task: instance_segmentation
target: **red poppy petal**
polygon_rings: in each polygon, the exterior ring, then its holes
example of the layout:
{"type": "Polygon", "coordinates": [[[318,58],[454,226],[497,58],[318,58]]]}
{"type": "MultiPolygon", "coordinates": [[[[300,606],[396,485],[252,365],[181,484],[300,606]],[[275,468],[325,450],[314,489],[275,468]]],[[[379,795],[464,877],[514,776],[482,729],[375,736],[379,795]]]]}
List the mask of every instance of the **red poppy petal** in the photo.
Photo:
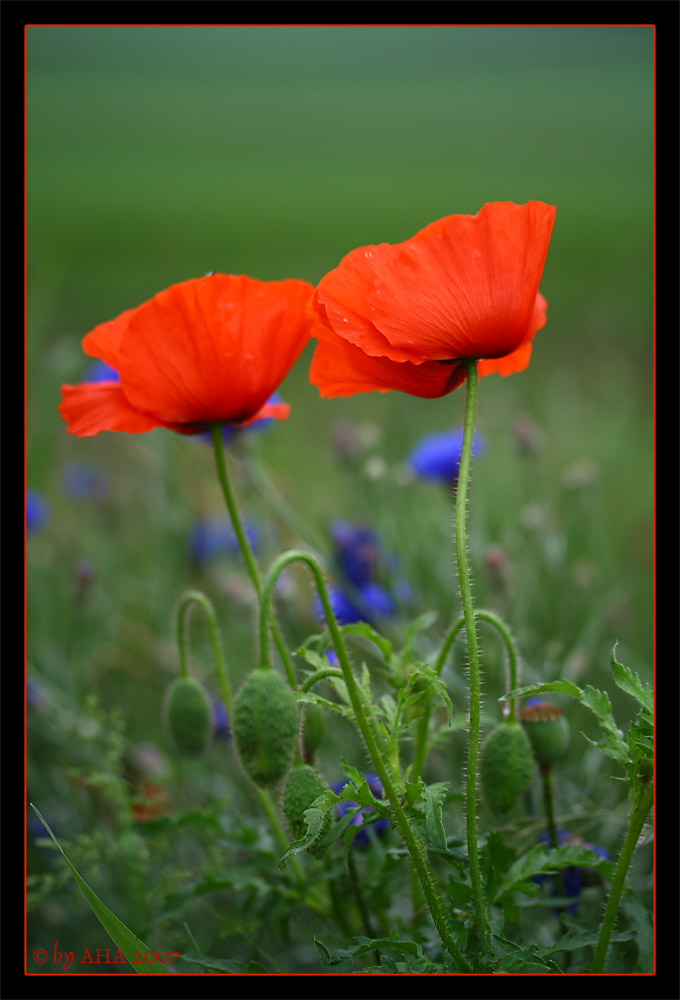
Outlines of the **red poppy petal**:
{"type": "Polygon", "coordinates": [[[383,357],[370,357],[359,348],[338,337],[320,338],[310,364],[309,379],[324,398],[347,397],[359,392],[399,390],[422,398],[437,398],[450,392],[465,380],[464,366],[443,362],[425,362],[416,365],[410,362],[399,362],[383,357]]]}
{"type": "Polygon", "coordinates": [[[518,349],[502,358],[480,360],[478,364],[478,373],[480,377],[495,373],[505,376],[524,370],[529,365],[532,349],[532,341],[535,333],[545,325],[547,318],[547,303],[544,297],[539,293],[536,298],[529,336],[518,349]]]}
{"type": "Polygon", "coordinates": [[[61,391],[62,401],[58,409],[68,426],[68,433],[81,437],[93,436],[103,431],[124,431],[130,433],[143,433],[159,426],[159,422],[145,414],[140,413],[130,405],[118,381],[103,381],[96,383],[83,383],[75,386],[63,385],[61,391]]]}
{"type": "Polygon", "coordinates": [[[116,318],[97,326],[82,339],[82,346],[85,354],[103,361],[115,370],[119,371],[119,355],[121,338],[130,319],[136,310],[132,309],[125,311],[116,318]]]}
{"type": "Polygon", "coordinates": [[[309,283],[293,279],[277,282],[260,282],[248,277],[217,274],[171,286],[135,311],[122,334],[120,348],[120,378],[131,404],[161,421],[170,423],[221,424],[244,423],[256,414],[279,385],[303,349],[310,335],[311,318],[306,312],[314,290],[309,283]]]}
{"type": "Polygon", "coordinates": [[[520,206],[509,203],[486,204],[476,216],[455,215],[436,221],[402,244],[363,247],[351,252],[320,283],[315,301],[333,330],[368,354],[385,356],[397,361],[444,360],[467,357],[498,358],[514,352],[527,337],[550,238],[556,209],[537,201],[520,206]]]}
{"type": "Polygon", "coordinates": [[[275,419],[281,421],[286,420],[290,413],[290,405],[286,403],[266,403],[260,410],[247,420],[238,426],[246,426],[262,419],[275,419]]]}

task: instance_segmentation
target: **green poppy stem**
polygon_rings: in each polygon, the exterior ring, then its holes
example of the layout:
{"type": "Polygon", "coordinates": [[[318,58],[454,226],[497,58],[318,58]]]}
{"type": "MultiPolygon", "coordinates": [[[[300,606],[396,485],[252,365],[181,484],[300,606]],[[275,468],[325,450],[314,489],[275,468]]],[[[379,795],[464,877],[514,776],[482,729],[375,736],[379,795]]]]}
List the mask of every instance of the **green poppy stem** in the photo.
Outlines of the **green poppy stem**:
{"type": "MultiPolygon", "coordinates": [[[[261,599],[262,584],[260,571],[250,544],[244,531],[228,475],[224,452],[222,433],[219,424],[210,427],[218,477],[231,521],[244,562],[259,600],[261,599]]],[[[273,619],[270,626],[276,647],[281,659],[290,687],[295,689],[297,684],[291,660],[277,622],[273,619]]]]}
{"type": "Polygon", "coordinates": [[[386,746],[368,697],[354,676],[338,624],[330,602],[322,570],[313,556],[303,551],[291,550],[278,557],[270,567],[265,577],[262,589],[260,612],[260,636],[265,643],[268,636],[267,624],[272,593],[279,575],[290,563],[298,561],[307,565],[312,572],[356,721],[363,738],[375,771],[391,807],[396,827],[404,842],[421,885],[434,923],[443,945],[464,972],[471,972],[472,968],[451,935],[443,902],[427,857],[424,845],[413,829],[401,803],[400,789],[396,788],[392,767],[386,759],[386,746]]]}
{"type": "Polygon", "coordinates": [[[232,700],[231,687],[226,663],[223,654],[219,634],[216,615],[213,604],[202,592],[195,590],[187,590],[180,598],[177,609],[177,637],[180,665],[180,672],[182,677],[188,677],[188,655],[189,651],[188,628],[188,615],[193,605],[197,605],[203,610],[208,623],[215,664],[217,668],[218,679],[222,698],[226,706],[228,715],[232,717],[232,700]]]}
{"type": "Polygon", "coordinates": [[[653,804],[654,793],[652,781],[643,781],[640,785],[630,810],[628,828],[612,881],[608,900],[606,906],[592,968],[592,973],[603,973],[607,952],[626,878],[640,834],[653,804]]]}
{"type": "Polygon", "coordinates": [[[488,940],[488,924],[485,910],[477,841],[477,773],[480,733],[481,697],[479,655],[467,549],[466,523],[468,486],[472,451],[478,382],[477,362],[468,358],[464,361],[467,375],[467,388],[462,447],[455,501],[455,534],[457,565],[468,650],[470,703],[469,714],[469,734],[466,781],[466,823],[468,854],[473,899],[480,938],[486,950],[490,948],[488,940]]]}

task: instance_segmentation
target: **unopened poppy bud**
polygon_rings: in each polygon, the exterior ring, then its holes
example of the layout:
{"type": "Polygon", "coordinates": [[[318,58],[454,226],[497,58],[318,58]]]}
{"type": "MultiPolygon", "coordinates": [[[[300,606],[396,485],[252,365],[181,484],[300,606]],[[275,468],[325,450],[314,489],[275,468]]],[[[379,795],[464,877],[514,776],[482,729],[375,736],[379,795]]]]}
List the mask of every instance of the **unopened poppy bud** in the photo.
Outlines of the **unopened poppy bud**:
{"type": "Polygon", "coordinates": [[[199,758],[207,749],[213,736],[213,721],[212,708],[207,693],[197,681],[190,677],[180,677],[173,682],[168,691],[165,703],[165,724],[171,744],[181,756],[189,758],[199,758]]]}
{"type": "Polygon", "coordinates": [[[550,703],[531,699],[520,715],[522,723],[531,743],[535,757],[539,764],[544,767],[550,767],[565,754],[569,743],[569,726],[561,708],[550,703]]]}
{"type": "MultiPolygon", "coordinates": [[[[327,787],[319,772],[312,766],[304,764],[293,768],[288,775],[283,789],[281,803],[291,836],[295,841],[303,838],[307,830],[307,825],[304,819],[304,813],[319,796],[323,794],[327,787]]],[[[331,814],[327,813],[316,841],[320,840],[327,834],[332,822],[331,814]]],[[[310,853],[320,853],[317,848],[311,847],[310,853]]]]}
{"type": "Polygon", "coordinates": [[[305,708],[303,717],[302,736],[302,756],[307,761],[312,760],[315,752],[321,744],[326,731],[326,720],[324,711],[321,705],[309,703],[305,708]]]}
{"type": "Polygon", "coordinates": [[[255,785],[262,788],[273,787],[279,784],[290,768],[299,731],[299,706],[291,689],[278,672],[270,668],[257,668],[250,673],[237,693],[233,705],[232,734],[240,762],[246,774],[255,785]]]}
{"type": "Polygon", "coordinates": [[[513,720],[500,723],[490,732],[482,745],[480,759],[480,771],[482,792],[487,806],[493,815],[506,813],[513,807],[519,798],[531,785],[534,774],[534,761],[530,742],[522,726],[513,720]]]}

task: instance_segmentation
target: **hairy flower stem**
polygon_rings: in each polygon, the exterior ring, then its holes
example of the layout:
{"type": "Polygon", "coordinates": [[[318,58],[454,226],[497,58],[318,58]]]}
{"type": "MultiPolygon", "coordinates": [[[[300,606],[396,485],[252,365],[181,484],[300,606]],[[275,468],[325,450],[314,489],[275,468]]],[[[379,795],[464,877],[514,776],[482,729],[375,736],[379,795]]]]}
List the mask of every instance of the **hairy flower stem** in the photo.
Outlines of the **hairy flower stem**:
{"type": "MultiPolygon", "coordinates": [[[[261,602],[262,580],[254,554],[244,531],[227,472],[221,429],[218,425],[212,425],[211,433],[218,477],[228,511],[241,553],[258,598],[261,602]]],[[[281,658],[288,681],[294,690],[297,684],[291,660],[277,622],[272,619],[271,628],[275,645],[281,658]]]]}
{"type": "Polygon", "coordinates": [[[451,935],[443,902],[440,894],[422,842],[416,835],[402,806],[399,792],[395,786],[391,767],[385,761],[386,744],[381,734],[369,700],[354,676],[337,621],[330,602],[322,571],[314,557],[303,551],[292,550],[278,557],[268,570],[263,584],[260,611],[260,635],[263,642],[267,640],[271,597],[278,575],[291,563],[297,561],[305,563],[312,572],[358,727],[362,735],[376,774],[392,809],[395,824],[404,842],[422,887],[434,923],[443,945],[464,972],[471,972],[472,968],[451,935]]]}
{"type": "Polygon", "coordinates": [[[177,636],[180,664],[180,672],[182,677],[188,677],[188,653],[189,649],[188,630],[188,615],[192,605],[198,605],[203,611],[208,622],[214,659],[217,671],[221,695],[226,706],[228,715],[232,718],[232,701],[231,688],[228,672],[224,658],[220,641],[216,615],[213,604],[202,592],[195,590],[188,590],[181,596],[177,609],[177,636]]]}
{"type": "Polygon", "coordinates": [[[633,854],[643,827],[653,803],[654,794],[652,781],[642,781],[630,809],[628,829],[614,874],[596,948],[592,970],[593,973],[603,973],[608,948],[624,886],[626,876],[632,860],[633,854]]]}
{"type": "MultiPolygon", "coordinates": [[[[486,610],[476,610],[474,619],[491,623],[499,634],[506,648],[508,659],[508,692],[515,689],[518,679],[518,657],[514,639],[507,625],[493,612],[486,610]]],[[[422,776],[427,747],[427,740],[431,710],[431,706],[427,704],[419,721],[416,733],[416,743],[411,780],[415,782],[422,776]]],[[[465,618],[461,615],[450,628],[439,651],[434,666],[435,673],[440,676],[454,641],[465,625],[465,618]]],[[[516,719],[515,702],[512,698],[507,718],[516,719]]]]}
{"type": "Polygon", "coordinates": [[[473,899],[480,938],[485,950],[489,951],[488,930],[479,862],[477,836],[477,767],[480,733],[481,698],[479,656],[467,550],[466,521],[467,495],[471,461],[478,381],[476,360],[464,360],[467,376],[467,390],[462,447],[455,501],[455,541],[460,590],[468,648],[470,701],[469,716],[469,734],[466,781],[466,822],[468,855],[473,899]]]}
{"type": "Polygon", "coordinates": [[[553,784],[552,780],[553,772],[552,766],[540,766],[542,785],[544,810],[548,831],[549,842],[551,847],[556,849],[559,845],[554,816],[553,793],[553,784]]]}

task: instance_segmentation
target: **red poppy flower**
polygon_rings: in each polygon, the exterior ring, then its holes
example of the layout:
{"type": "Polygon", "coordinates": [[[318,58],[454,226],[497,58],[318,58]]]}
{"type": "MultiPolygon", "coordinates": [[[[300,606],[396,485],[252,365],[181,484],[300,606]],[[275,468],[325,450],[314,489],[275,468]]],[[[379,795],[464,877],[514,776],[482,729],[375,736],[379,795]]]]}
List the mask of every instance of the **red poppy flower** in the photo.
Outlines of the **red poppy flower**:
{"type": "Polygon", "coordinates": [[[312,334],[319,340],[310,367],[310,379],[324,397],[347,396],[358,392],[400,390],[417,396],[435,398],[452,391],[466,379],[461,359],[477,359],[480,376],[495,372],[506,376],[528,366],[534,334],[545,324],[547,303],[538,291],[554,220],[555,208],[539,201],[520,206],[512,203],[487,203],[475,216],[453,215],[433,223],[402,244],[383,244],[355,249],[320,281],[313,303],[324,325],[312,334]]]}
{"type": "Polygon", "coordinates": [[[62,386],[62,402],[58,409],[72,434],[89,437],[104,430],[142,433],[161,426],[186,434],[198,433],[213,424],[244,425],[263,418],[286,419],[290,408],[284,403],[266,403],[304,349],[316,321],[310,306],[314,286],[296,279],[267,283],[246,277],[215,274],[170,286],[149,301],[92,330],[82,339],[85,353],[103,361],[120,374],[120,379],[62,386]]]}

